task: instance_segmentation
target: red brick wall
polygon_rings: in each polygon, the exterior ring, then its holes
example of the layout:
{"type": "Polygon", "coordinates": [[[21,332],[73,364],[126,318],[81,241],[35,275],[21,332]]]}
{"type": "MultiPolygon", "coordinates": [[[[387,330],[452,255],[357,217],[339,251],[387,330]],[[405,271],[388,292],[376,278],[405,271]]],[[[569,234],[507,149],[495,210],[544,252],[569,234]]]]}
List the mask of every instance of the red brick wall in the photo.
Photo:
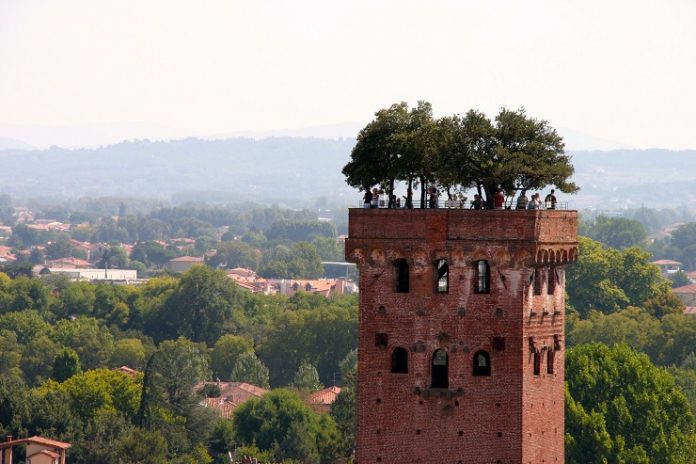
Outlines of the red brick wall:
{"type": "Polygon", "coordinates": [[[576,257],[577,214],[571,211],[357,210],[350,210],[349,237],[346,242],[346,257],[360,266],[357,463],[520,463],[563,462],[563,388],[564,266],[576,257]],[[440,348],[448,353],[449,389],[430,389],[432,356],[440,348]],[[485,258],[490,266],[490,294],[474,293],[475,261],[485,258]],[[394,259],[406,259],[410,273],[410,293],[396,293],[394,259]],[[435,260],[446,259],[449,266],[449,293],[435,293],[435,260]],[[480,349],[490,354],[492,370],[490,377],[473,376],[473,354],[480,349]],[[391,353],[398,346],[408,350],[409,372],[405,374],[390,373],[391,353]],[[547,294],[546,281],[551,268],[558,281],[553,295],[547,294]],[[534,295],[533,272],[542,273],[541,295],[534,295]],[[555,349],[554,374],[547,374],[547,351],[555,349]],[[540,375],[534,375],[534,351],[542,356],[540,375]],[[386,348],[375,344],[376,333],[388,334],[386,348]],[[493,350],[493,337],[504,338],[504,350],[493,350]]]}

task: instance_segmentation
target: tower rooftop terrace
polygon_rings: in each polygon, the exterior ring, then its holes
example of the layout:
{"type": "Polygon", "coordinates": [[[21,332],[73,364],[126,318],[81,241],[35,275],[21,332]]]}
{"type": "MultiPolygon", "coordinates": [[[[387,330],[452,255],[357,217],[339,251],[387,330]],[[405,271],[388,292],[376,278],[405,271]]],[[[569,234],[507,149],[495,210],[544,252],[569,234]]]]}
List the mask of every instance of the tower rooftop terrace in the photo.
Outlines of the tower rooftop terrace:
{"type": "Polygon", "coordinates": [[[571,210],[482,210],[460,209],[371,209],[355,208],[349,210],[349,242],[362,239],[415,240],[435,239],[446,240],[487,241],[531,241],[539,243],[568,244],[577,245],[577,232],[578,218],[577,211],[571,210]]]}

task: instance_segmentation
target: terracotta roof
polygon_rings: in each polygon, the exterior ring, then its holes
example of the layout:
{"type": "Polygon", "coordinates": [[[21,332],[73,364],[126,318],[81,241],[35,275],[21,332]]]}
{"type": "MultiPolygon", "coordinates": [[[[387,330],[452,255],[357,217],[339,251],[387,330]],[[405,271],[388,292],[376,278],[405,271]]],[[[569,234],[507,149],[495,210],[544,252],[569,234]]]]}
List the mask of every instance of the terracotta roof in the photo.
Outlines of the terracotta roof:
{"type": "Polygon", "coordinates": [[[252,277],[256,276],[256,272],[252,270],[247,268],[237,267],[238,268],[229,269],[228,271],[228,275],[231,274],[237,275],[245,277],[252,277]]]}
{"type": "Polygon", "coordinates": [[[311,404],[320,405],[330,405],[334,403],[338,395],[341,391],[341,388],[336,386],[332,386],[314,393],[313,393],[307,397],[307,401],[311,404]]]}
{"type": "Polygon", "coordinates": [[[181,256],[183,257],[174,258],[169,261],[171,262],[203,262],[203,258],[201,257],[185,256],[181,256]]]}
{"type": "Polygon", "coordinates": [[[204,398],[204,407],[214,409],[218,411],[223,418],[231,418],[234,410],[238,405],[228,400],[221,398],[204,398]]]}
{"type": "Polygon", "coordinates": [[[66,267],[73,266],[77,268],[91,268],[92,264],[88,261],[82,259],[71,257],[66,257],[58,259],[49,261],[48,260],[48,264],[52,267],[66,267]],[[58,264],[63,266],[57,266],[58,264]]]}
{"type": "Polygon", "coordinates": [[[660,265],[681,265],[682,263],[677,261],[666,259],[662,259],[651,262],[651,264],[660,265]]]}
{"type": "Polygon", "coordinates": [[[111,369],[114,371],[119,371],[131,376],[138,374],[139,372],[127,366],[124,365],[117,368],[111,369]]]}
{"type": "Polygon", "coordinates": [[[72,446],[70,443],[62,442],[38,436],[33,436],[33,437],[18,439],[10,441],[0,442],[0,448],[5,448],[9,446],[14,446],[19,444],[32,443],[41,445],[48,446],[58,449],[66,449],[72,446]]]}
{"type": "Polygon", "coordinates": [[[684,312],[685,315],[695,315],[696,317],[696,307],[685,307],[684,312]]]}
{"type": "Polygon", "coordinates": [[[674,288],[672,289],[673,293],[680,293],[689,294],[696,293],[696,284],[691,284],[680,287],[674,288]]]}

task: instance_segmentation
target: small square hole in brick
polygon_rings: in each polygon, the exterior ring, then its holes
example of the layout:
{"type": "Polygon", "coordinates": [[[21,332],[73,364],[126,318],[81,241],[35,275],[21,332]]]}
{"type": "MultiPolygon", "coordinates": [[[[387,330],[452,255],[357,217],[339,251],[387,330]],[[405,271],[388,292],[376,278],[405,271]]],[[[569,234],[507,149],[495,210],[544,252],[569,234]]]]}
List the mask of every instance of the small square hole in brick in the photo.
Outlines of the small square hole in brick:
{"type": "Polygon", "coordinates": [[[376,403],[380,404],[381,402],[381,398],[377,398],[376,401],[376,403]]]}
{"type": "Polygon", "coordinates": [[[499,438],[502,437],[502,432],[498,432],[498,434],[497,434],[499,438]]]}
{"type": "Polygon", "coordinates": [[[416,435],[420,435],[421,434],[421,430],[419,429],[416,430],[416,435]]]}
{"type": "Polygon", "coordinates": [[[458,431],[458,435],[461,436],[463,436],[463,431],[459,430],[461,431],[458,431]]]}

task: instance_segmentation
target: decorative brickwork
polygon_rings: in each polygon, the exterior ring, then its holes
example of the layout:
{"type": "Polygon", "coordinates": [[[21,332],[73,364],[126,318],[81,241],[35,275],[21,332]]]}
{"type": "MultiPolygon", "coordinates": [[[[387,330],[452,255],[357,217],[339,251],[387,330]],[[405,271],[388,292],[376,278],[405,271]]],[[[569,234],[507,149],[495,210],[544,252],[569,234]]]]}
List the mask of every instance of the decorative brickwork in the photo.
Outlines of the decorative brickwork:
{"type": "Polygon", "coordinates": [[[529,210],[461,210],[351,209],[345,257],[359,266],[360,278],[359,352],[358,357],[357,463],[472,464],[564,463],[564,302],[565,266],[577,258],[577,213],[573,211],[529,210]]]}

